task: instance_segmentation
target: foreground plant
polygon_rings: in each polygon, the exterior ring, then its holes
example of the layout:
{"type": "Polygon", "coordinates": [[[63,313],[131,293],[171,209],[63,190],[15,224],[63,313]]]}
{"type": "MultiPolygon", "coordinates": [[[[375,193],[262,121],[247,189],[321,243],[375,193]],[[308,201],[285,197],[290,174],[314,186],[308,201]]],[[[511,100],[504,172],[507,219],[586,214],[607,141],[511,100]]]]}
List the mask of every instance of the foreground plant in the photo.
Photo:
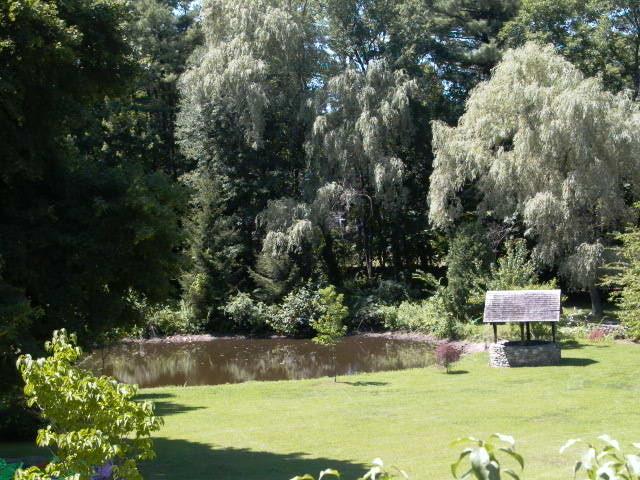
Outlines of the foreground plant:
{"type": "MultiPolygon", "coordinates": [[[[500,480],[505,479],[520,480],[520,475],[524,467],[523,457],[515,451],[515,441],[513,437],[497,433],[490,436],[486,441],[471,437],[462,438],[453,442],[452,446],[466,445],[456,462],[451,465],[451,471],[453,478],[461,480],[500,480]],[[502,466],[500,456],[512,459],[519,465],[520,473],[502,466]],[[468,469],[462,474],[458,473],[459,467],[468,459],[468,469]]],[[[606,434],[597,438],[603,443],[600,447],[578,439],[569,440],[560,450],[561,454],[576,444],[582,444],[588,447],[574,467],[574,479],[581,471],[586,474],[585,480],[640,480],[640,443],[631,444],[639,452],[635,454],[624,454],[618,441],[606,434]]],[[[409,479],[408,475],[397,467],[385,468],[382,460],[376,459],[367,473],[358,480],[387,480],[400,478],[409,479]]],[[[341,478],[337,470],[327,469],[320,472],[318,480],[327,477],[341,478]]],[[[290,480],[316,480],[311,474],[297,476],[290,480]]]]}
{"type": "Polygon", "coordinates": [[[74,335],[68,335],[64,329],[54,332],[52,341],[46,343],[45,348],[52,356],[35,360],[29,355],[20,356],[17,365],[25,383],[24,392],[29,406],[39,408],[44,419],[49,423],[47,427],[38,431],[37,442],[38,446],[51,448],[59,460],[48,465],[44,470],[34,467],[16,472],[15,480],[49,480],[54,478],[80,480],[89,480],[100,470],[108,469],[112,479],[138,480],[142,478],[137,467],[137,460],[153,459],[154,453],[150,434],[161,427],[161,419],[154,415],[152,405],[148,402],[137,402],[133,400],[137,392],[136,386],[121,384],[107,376],[96,377],[78,367],[77,362],[82,353],[74,335]]]}
{"type": "MultiPolygon", "coordinates": [[[[376,458],[372,462],[369,470],[361,477],[357,480],[382,480],[405,479],[409,478],[406,472],[396,467],[385,467],[383,462],[380,458],[376,458]]],[[[318,480],[328,477],[341,478],[339,471],[332,469],[325,469],[319,473],[318,480]]],[[[306,475],[293,477],[291,480],[315,480],[315,477],[309,474],[304,474],[306,475]]]]}
{"type": "Polygon", "coordinates": [[[438,345],[435,352],[435,359],[437,365],[444,368],[447,373],[450,373],[451,366],[460,360],[462,353],[462,348],[458,345],[449,342],[445,342],[438,345]]]}
{"type": "Polygon", "coordinates": [[[524,461],[522,456],[515,451],[515,441],[513,437],[497,433],[492,435],[485,441],[472,437],[461,438],[453,442],[451,446],[470,445],[461,452],[457,461],[450,466],[454,478],[462,480],[497,480],[508,477],[519,480],[521,476],[512,469],[502,468],[498,455],[504,454],[517,462],[521,472],[524,468],[524,461]],[[458,474],[459,467],[466,459],[469,463],[469,467],[462,475],[458,474]]]}
{"type": "Polygon", "coordinates": [[[313,320],[311,324],[316,333],[313,342],[324,346],[331,347],[332,351],[332,359],[334,375],[334,381],[337,381],[337,373],[335,353],[335,346],[346,333],[346,327],[343,323],[349,313],[348,309],[344,304],[344,295],[338,293],[333,285],[331,285],[318,291],[317,309],[320,314],[318,318],[313,320]]]}
{"type": "MultiPolygon", "coordinates": [[[[574,467],[574,476],[583,471],[588,480],[640,480],[640,455],[636,454],[625,454],[622,450],[618,441],[612,438],[608,435],[602,435],[597,438],[601,441],[602,445],[595,445],[579,439],[571,439],[559,449],[561,454],[573,446],[579,444],[586,446],[586,450],[579,461],[577,461],[574,467]]],[[[633,447],[640,452],[640,443],[632,443],[633,447]]]]}

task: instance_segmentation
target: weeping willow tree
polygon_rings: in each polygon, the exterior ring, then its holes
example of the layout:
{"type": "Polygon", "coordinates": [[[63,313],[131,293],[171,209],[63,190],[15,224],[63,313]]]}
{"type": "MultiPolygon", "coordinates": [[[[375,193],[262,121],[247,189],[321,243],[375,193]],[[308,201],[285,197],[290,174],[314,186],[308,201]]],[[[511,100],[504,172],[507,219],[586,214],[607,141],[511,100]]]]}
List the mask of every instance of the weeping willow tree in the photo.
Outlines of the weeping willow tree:
{"type": "MultiPolygon", "coordinates": [[[[308,202],[287,198],[283,198],[269,202],[268,206],[258,217],[258,225],[266,232],[262,248],[262,254],[279,261],[281,265],[295,259],[302,258],[308,268],[313,268],[313,263],[308,261],[313,252],[319,251],[328,280],[335,285],[339,285],[343,277],[334,249],[334,231],[342,229],[340,213],[351,202],[352,192],[335,182],[328,182],[312,192],[313,199],[308,202]]],[[[303,272],[303,277],[309,277],[310,271],[303,272]]]]}
{"type": "Polygon", "coordinates": [[[342,233],[352,237],[359,251],[359,256],[368,276],[371,277],[375,258],[384,266],[389,260],[397,269],[401,267],[402,234],[400,223],[406,192],[404,177],[406,168],[404,151],[412,139],[411,100],[419,95],[417,83],[401,70],[392,70],[385,61],[372,61],[362,70],[349,69],[329,79],[326,86],[316,98],[316,116],[307,150],[310,160],[310,168],[321,186],[317,191],[316,203],[324,206],[325,216],[328,211],[337,212],[342,233]]]}
{"type": "Polygon", "coordinates": [[[402,232],[399,227],[406,191],[404,184],[405,163],[402,158],[403,150],[410,140],[412,131],[410,108],[411,99],[417,95],[417,84],[402,71],[390,69],[384,61],[371,61],[363,71],[349,68],[329,79],[315,99],[316,115],[306,147],[309,174],[303,193],[304,202],[287,199],[272,202],[261,217],[266,233],[262,249],[274,256],[300,252],[305,244],[319,248],[331,283],[339,283],[341,275],[334,250],[334,237],[338,235],[356,248],[357,262],[371,279],[375,258],[383,265],[390,259],[397,267],[401,260],[402,232]]]}
{"type": "Polygon", "coordinates": [[[490,79],[474,89],[467,102],[465,112],[454,128],[438,122],[433,123],[435,161],[429,196],[429,217],[435,225],[443,228],[455,222],[466,208],[462,197],[473,196],[477,201],[476,213],[481,217],[497,220],[516,215],[526,228],[526,235],[535,240],[534,258],[543,265],[556,266],[572,287],[590,289],[593,313],[601,314],[601,306],[597,288],[598,269],[603,263],[607,233],[635,216],[629,201],[638,196],[640,168],[640,114],[627,94],[614,95],[605,91],[599,78],[586,78],[573,66],[554,52],[552,47],[529,43],[522,48],[508,51],[490,79]]]}
{"type": "MultiPolygon", "coordinates": [[[[304,170],[304,140],[311,121],[308,105],[319,60],[315,18],[308,2],[301,0],[206,0],[202,6],[204,46],[194,54],[188,69],[180,79],[181,102],[178,120],[178,133],[182,151],[197,166],[186,180],[195,189],[189,233],[189,248],[193,268],[184,278],[198,280],[198,298],[223,299],[227,293],[247,282],[246,271],[255,263],[256,239],[254,235],[256,217],[270,199],[297,195],[304,170]],[[229,264],[224,257],[229,250],[234,252],[234,271],[239,266],[244,273],[238,275],[223,271],[229,264]],[[215,208],[209,207],[215,195],[215,208]]],[[[184,291],[194,290],[187,284],[184,291]]],[[[215,304],[208,311],[217,311],[215,304]]]]}

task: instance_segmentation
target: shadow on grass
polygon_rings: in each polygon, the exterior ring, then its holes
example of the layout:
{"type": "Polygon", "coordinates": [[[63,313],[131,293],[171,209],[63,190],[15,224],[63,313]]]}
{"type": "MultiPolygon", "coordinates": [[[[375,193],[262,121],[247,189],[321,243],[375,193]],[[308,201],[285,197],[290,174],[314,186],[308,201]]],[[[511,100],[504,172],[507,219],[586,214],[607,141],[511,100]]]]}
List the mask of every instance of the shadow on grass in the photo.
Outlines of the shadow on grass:
{"type": "Polygon", "coordinates": [[[168,400],[175,397],[175,395],[166,393],[144,393],[136,396],[136,400],[144,401],[144,400],[153,402],[155,414],[161,416],[167,416],[202,409],[206,407],[181,405],[168,400]]]}
{"type": "Polygon", "coordinates": [[[341,381],[337,382],[340,383],[348,385],[357,387],[370,386],[383,386],[388,385],[388,382],[370,381],[357,381],[353,382],[345,381],[341,381]]]}
{"type": "Polygon", "coordinates": [[[450,371],[446,373],[449,375],[458,375],[467,374],[470,372],[467,370],[450,370],[450,371]]]}
{"type": "Polygon", "coordinates": [[[593,359],[585,358],[561,358],[560,366],[570,366],[577,367],[575,366],[581,367],[588,366],[599,362],[593,359]]]}
{"type": "Polygon", "coordinates": [[[610,344],[602,343],[597,344],[593,342],[591,343],[581,343],[575,340],[566,340],[561,343],[561,348],[566,350],[577,349],[581,349],[585,347],[596,348],[610,348],[610,344]]]}
{"type": "Polygon", "coordinates": [[[209,445],[183,440],[173,440],[162,438],[156,438],[154,444],[157,456],[155,460],[143,464],[141,470],[145,480],[213,480],[284,480],[307,473],[317,476],[320,471],[326,468],[336,468],[345,478],[355,478],[362,475],[366,469],[364,465],[324,458],[305,458],[303,453],[278,454],[267,452],[228,448],[216,448],[209,445]]]}

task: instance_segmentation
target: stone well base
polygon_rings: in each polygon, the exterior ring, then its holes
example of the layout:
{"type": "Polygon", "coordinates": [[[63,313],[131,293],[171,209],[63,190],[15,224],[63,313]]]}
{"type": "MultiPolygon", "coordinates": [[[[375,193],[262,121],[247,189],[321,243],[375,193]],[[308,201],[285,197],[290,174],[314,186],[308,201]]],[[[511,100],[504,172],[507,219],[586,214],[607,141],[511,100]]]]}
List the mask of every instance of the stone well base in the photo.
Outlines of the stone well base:
{"type": "Polygon", "coordinates": [[[561,353],[560,345],[552,342],[533,341],[528,343],[502,341],[504,342],[492,343],[489,348],[490,365],[493,367],[515,367],[560,365],[561,353]]]}

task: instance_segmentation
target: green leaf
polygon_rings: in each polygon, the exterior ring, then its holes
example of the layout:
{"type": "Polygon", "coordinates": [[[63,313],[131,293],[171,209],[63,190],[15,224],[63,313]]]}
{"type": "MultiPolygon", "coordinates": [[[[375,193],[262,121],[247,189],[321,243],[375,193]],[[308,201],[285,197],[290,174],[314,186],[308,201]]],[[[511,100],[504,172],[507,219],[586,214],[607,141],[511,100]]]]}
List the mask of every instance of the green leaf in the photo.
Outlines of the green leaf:
{"type": "Polygon", "coordinates": [[[507,443],[508,444],[512,447],[516,446],[515,445],[515,440],[513,436],[501,434],[499,433],[495,433],[489,437],[492,438],[496,438],[503,442],[507,443]]]}
{"type": "Polygon", "coordinates": [[[473,450],[474,449],[468,448],[464,450],[463,450],[459,456],[458,460],[452,464],[451,465],[451,471],[454,477],[457,478],[457,470],[459,466],[463,459],[470,455],[473,450]]]}
{"type": "Polygon", "coordinates": [[[522,456],[518,453],[511,449],[501,448],[499,450],[505,453],[517,461],[521,468],[522,469],[524,469],[524,460],[522,456]]]}
{"type": "Polygon", "coordinates": [[[600,436],[597,438],[604,442],[618,451],[620,451],[620,446],[618,441],[612,438],[608,435],[605,434],[600,436]]]}
{"type": "Polygon", "coordinates": [[[640,456],[636,455],[627,455],[626,458],[627,462],[627,466],[632,475],[639,476],[640,476],[640,456]]]}
{"type": "Polygon", "coordinates": [[[578,461],[574,466],[574,478],[582,467],[583,465],[581,461],[578,461]]]}
{"type": "Polygon", "coordinates": [[[520,478],[518,474],[512,470],[511,469],[507,469],[503,471],[505,474],[510,476],[511,477],[515,480],[520,480],[520,478]]]}
{"type": "Polygon", "coordinates": [[[488,452],[483,446],[479,448],[475,449],[471,452],[470,457],[471,464],[474,470],[484,470],[487,465],[492,461],[488,452]]]}
{"type": "Polygon", "coordinates": [[[580,439],[570,439],[560,448],[559,453],[562,454],[568,449],[570,448],[577,443],[583,441],[580,439]]]}
{"type": "Polygon", "coordinates": [[[340,472],[334,469],[326,469],[322,471],[321,471],[319,475],[319,479],[317,480],[322,480],[323,477],[328,476],[333,476],[339,478],[340,478],[340,472]]]}
{"type": "Polygon", "coordinates": [[[480,445],[481,441],[474,437],[470,436],[468,437],[462,437],[457,439],[450,443],[450,447],[456,447],[469,443],[474,443],[480,445]]]}

